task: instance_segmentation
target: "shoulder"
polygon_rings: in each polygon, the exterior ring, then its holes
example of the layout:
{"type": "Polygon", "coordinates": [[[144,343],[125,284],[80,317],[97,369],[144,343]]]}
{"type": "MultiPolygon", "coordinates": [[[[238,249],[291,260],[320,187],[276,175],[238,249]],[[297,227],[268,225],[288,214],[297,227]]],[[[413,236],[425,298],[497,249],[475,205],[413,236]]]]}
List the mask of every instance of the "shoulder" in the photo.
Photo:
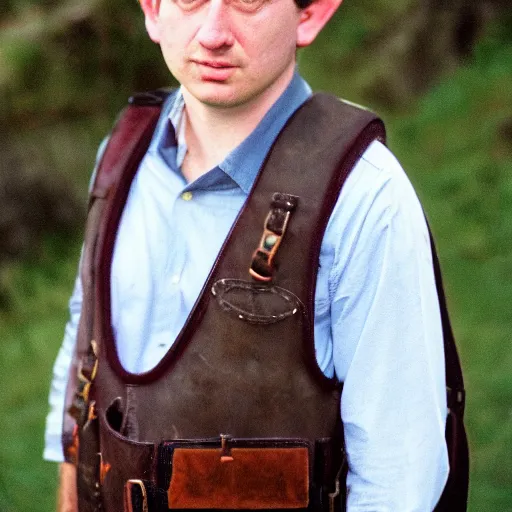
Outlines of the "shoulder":
{"type": "Polygon", "coordinates": [[[362,223],[370,215],[375,215],[383,221],[389,220],[398,215],[412,215],[415,219],[423,217],[423,212],[417,195],[409,179],[401,165],[392,152],[383,144],[375,140],[366,150],[349,175],[342,189],[331,218],[331,223],[339,218],[348,220],[354,216],[359,217],[362,223]]]}
{"type": "Polygon", "coordinates": [[[405,171],[395,156],[385,145],[378,141],[374,141],[368,147],[352,170],[340,195],[339,201],[351,200],[359,202],[364,199],[371,202],[368,206],[372,205],[394,210],[412,207],[414,209],[419,206],[419,201],[415,191],[405,171]]]}
{"type": "Polygon", "coordinates": [[[428,231],[422,207],[415,191],[403,168],[391,151],[382,143],[375,141],[366,150],[349,175],[332,212],[324,237],[322,248],[324,254],[330,253],[333,260],[338,262],[338,267],[354,256],[354,251],[365,253],[365,259],[371,259],[372,254],[385,250],[384,244],[388,244],[412,247],[420,242],[421,246],[428,247],[428,231]]]}

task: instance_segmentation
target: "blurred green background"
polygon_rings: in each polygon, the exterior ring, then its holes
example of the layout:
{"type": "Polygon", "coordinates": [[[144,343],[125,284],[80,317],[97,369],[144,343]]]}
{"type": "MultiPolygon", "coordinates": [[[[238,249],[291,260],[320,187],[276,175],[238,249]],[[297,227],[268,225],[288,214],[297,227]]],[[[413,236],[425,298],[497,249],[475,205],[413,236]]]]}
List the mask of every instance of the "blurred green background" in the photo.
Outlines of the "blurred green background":
{"type": "MultiPolygon", "coordinates": [[[[510,0],[357,0],[347,1],[313,47],[300,52],[300,69],[315,89],[327,90],[378,110],[388,121],[389,143],[406,168],[426,209],[437,241],[444,272],[450,309],[465,371],[468,393],[467,422],[472,452],[470,511],[512,511],[512,18],[510,0]]],[[[54,507],[56,465],[42,461],[43,435],[51,367],[62,339],[67,303],[74,279],[84,219],[87,184],[97,146],[131,92],[171,84],[157,49],[147,38],[136,0],[2,0],[0,6],[0,507],[1,512],[51,511],[54,507]]]]}

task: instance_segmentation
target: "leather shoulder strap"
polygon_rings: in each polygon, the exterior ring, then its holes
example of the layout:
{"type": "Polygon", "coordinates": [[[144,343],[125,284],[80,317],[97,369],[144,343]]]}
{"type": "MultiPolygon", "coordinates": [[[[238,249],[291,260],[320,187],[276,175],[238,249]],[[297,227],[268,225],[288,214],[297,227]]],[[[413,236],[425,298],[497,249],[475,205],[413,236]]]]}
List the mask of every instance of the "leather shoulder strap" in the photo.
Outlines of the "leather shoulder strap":
{"type": "Polygon", "coordinates": [[[94,272],[97,262],[97,242],[102,221],[107,212],[105,207],[108,197],[114,193],[120,187],[129,186],[148,148],[161,113],[163,103],[171,91],[158,90],[153,92],[139,93],[129,98],[128,106],[122,111],[111,133],[106,147],[98,164],[89,199],[89,209],[84,242],[84,250],[81,263],[83,292],[84,300],[82,310],[82,316],[87,323],[87,328],[78,334],[79,350],[89,350],[90,341],[93,337],[94,299],[94,272]]]}
{"type": "Polygon", "coordinates": [[[433,265],[442,323],[444,345],[448,416],[446,426],[446,438],[450,469],[448,480],[435,512],[465,512],[467,507],[469,480],[469,451],[467,437],[464,424],[465,393],[462,370],[448,312],[439,262],[432,233],[429,226],[430,241],[432,250],[433,265]]]}
{"type": "Polygon", "coordinates": [[[147,151],[160,115],[163,104],[170,92],[159,90],[153,92],[136,94],[129,99],[129,104],[121,113],[114,127],[104,152],[100,160],[91,193],[91,198],[102,198],[106,197],[110,189],[121,180],[124,173],[128,169],[138,165],[147,151]]]}

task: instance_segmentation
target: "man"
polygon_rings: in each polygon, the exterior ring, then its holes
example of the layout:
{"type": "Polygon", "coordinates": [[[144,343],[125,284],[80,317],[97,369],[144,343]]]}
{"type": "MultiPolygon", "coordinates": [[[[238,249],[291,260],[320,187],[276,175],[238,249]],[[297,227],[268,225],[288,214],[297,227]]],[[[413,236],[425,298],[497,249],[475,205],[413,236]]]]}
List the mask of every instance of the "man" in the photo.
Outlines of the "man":
{"type": "MultiPolygon", "coordinates": [[[[317,0],[300,7],[291,0],[140,0],[149,37],[160,46],[167,66],[182,86],[166,103],[151,144],[130,190],[116,240],[111,277],[112,324],[120,363],[130,373],[144,373],[158,364],[179,334],[201,290],[219,250],[249,192],[272,143],[291,115],[310,97],[311,90],[295,71],[297,49],[311,44],[342,0],[317,0]]],[[[314,310],[316,362],[323,373],[344,383],[341,411],[348,462],[347,511],[429,511],[435,507],[446,481],[448,466],[444,434],[446,410],[442,332],[427,229],[420,205],[399,164],[383,145],[376,141],[370,145],[349,176],[332,213],[321,246],[314,310]]],[[[64,343],[55,365],[45,458],[62,462],[60,439],[64,391],[81,309],[81,284],[77,279],[64,343]]],[[[75,467],[62,463],[59,511],[76,510],[75,467]]]]}

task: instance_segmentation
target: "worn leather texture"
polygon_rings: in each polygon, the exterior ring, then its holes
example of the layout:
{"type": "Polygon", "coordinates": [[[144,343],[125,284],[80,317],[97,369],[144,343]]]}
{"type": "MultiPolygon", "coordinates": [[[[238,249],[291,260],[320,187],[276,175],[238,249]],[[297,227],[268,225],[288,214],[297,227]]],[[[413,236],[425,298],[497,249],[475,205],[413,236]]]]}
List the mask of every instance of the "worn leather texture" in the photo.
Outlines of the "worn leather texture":
{"type": "Polygon", "coordinates": [[[283,447],[279,448],[233,448],[228,456],[222,456],[222,449],[206,448],[178,448],[174,450],[172,475],[168,492],[168,503],[170,509],[202,509],[206,508],[223,509],[286,509],[307,508],[309,501],[309,455],[307,447],[283,447]]]}

